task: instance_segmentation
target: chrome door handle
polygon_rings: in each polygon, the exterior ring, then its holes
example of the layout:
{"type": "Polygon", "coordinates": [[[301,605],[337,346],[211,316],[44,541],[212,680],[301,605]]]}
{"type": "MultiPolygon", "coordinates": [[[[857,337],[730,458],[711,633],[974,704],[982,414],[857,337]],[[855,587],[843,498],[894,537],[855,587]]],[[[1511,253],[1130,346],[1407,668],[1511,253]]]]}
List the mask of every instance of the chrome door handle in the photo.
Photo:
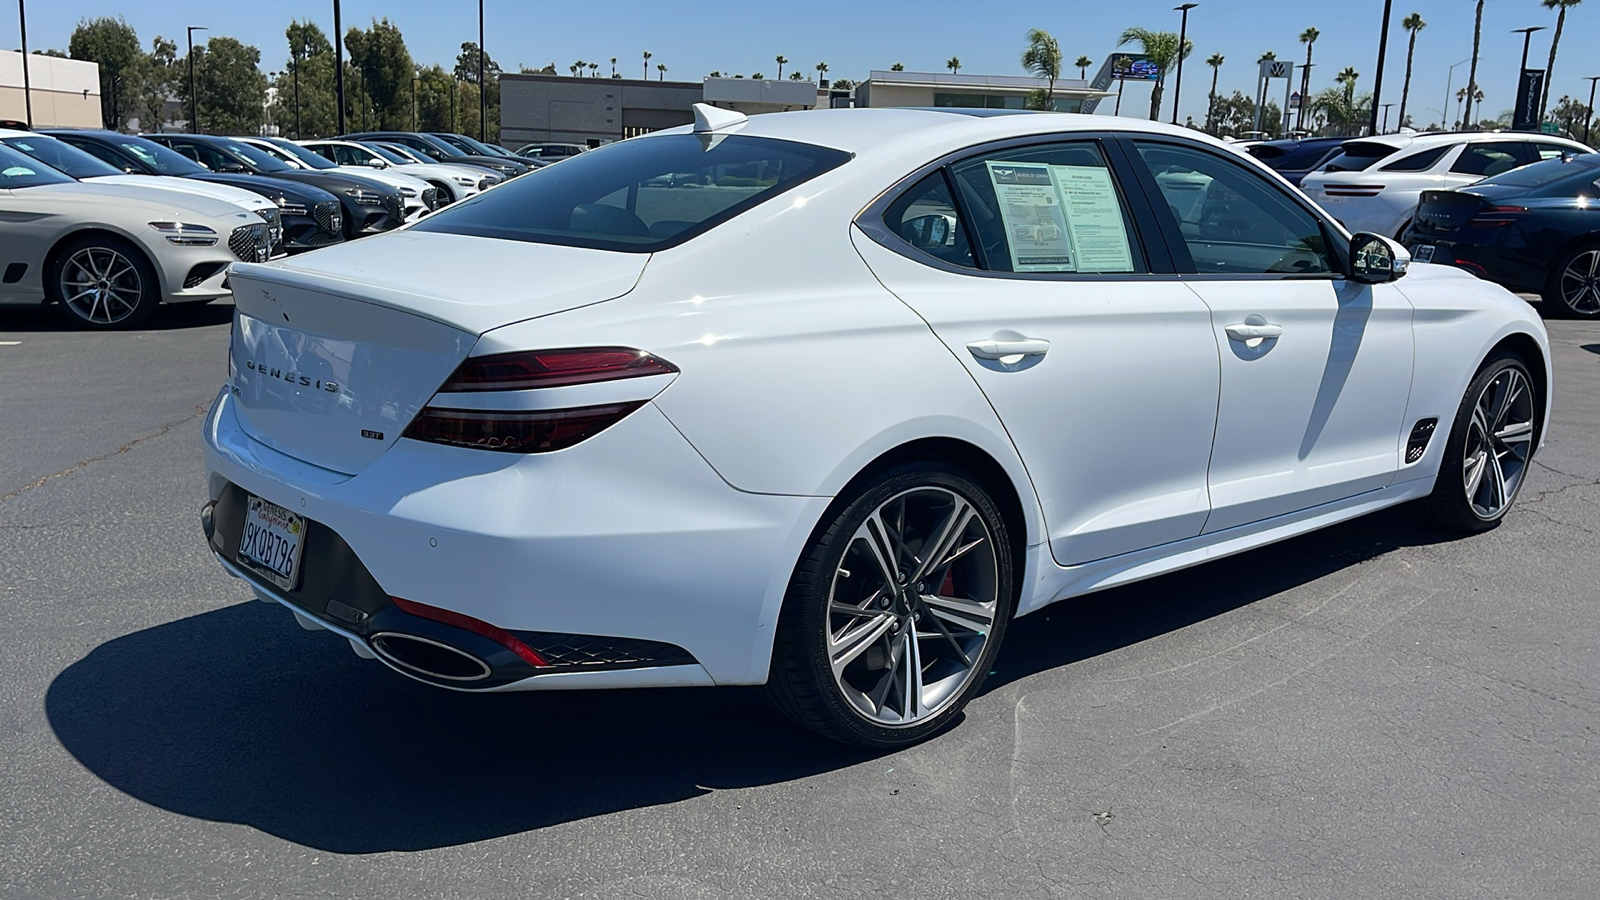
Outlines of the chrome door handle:
{"type": "Polygon", "coordinates": [[[1271,324],[1266,324],[1244,323],[1246,324],[1232,324],[1225,327],[1225,331],[1231,340],[1243,342],[1266,339],[1274,339],[1280,337],[1283,332],[1282,326],[1271,324]]]}
{"type": "Polygon", "coordinates": [[[972,355],[980,359],[995,360],[1015,356],[1041,356],[1047,353],[1050,345],[1047,340],[1037,339],[1000,341],[991,340],[968,343],[966,347],[972,355]]]}

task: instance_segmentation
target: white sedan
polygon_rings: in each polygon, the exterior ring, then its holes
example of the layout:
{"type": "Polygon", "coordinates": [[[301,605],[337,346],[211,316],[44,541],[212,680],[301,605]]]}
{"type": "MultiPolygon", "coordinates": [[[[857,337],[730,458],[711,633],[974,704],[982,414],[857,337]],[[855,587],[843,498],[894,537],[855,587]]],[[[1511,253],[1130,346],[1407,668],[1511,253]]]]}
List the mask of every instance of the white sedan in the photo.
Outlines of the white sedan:
{"type": "Polygon", "coordinates": [[[444,204],[436,188],[423,179],[397,173],[381,172],[368,168],[339,165],[300,145],[285,139],[273,138],[241,137],[234,140],[248,144],[297,169],[317,171],[333,171],[362,180],[369,180],[400,191],[403,204],[403,221],[413,222],[444,204]]]}
{"type": "Polygon", "coordinates": [[[236,266],[231,372],[202,429],[210,495],[201,518],[218,561],[266,599],[414,680],[463,691],[764,684],[780,711],[837,740],[884,748],[922,739],[948,724],[980,688],[1010,621],[1049,604],[1246,550],[1409,500],[1462,534],[1494,527],[1516,498],[1547,419],[1551,377],[1545,330],[1524,301],[1455,269],[1416,264],[1388,237],[1349,234],[1262,165],[1192,131],[1124,119],[951,110],[828,110],[755,116],[697,106],[695,124],[608,145],[440,212],[399,233],[278,263],[236,266]],[[1204,185],[1193,216],[1179,221],[1165,184],[1204,185]]]}
{"type": "Polygon", "coordinates": [[[391,171],[426,181],[437,189],[446,203],[467,199],[500,180],[498,176],[478,167],[429,162],[418,162],[382,147],[355,141],[325,139],[301,141],[302,146],[345,168],[358,171],[362,168],[391,171]]]}

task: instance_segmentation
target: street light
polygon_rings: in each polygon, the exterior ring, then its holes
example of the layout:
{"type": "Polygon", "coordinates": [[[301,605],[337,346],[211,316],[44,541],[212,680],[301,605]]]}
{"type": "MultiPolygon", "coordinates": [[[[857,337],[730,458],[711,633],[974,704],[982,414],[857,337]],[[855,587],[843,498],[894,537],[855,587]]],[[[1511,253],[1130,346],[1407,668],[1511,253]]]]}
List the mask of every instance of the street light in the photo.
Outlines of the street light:
{"type": "MultiPolygon", "coordinates": [[[[1449,102],[1452,96],[1450,89],[1453,79],[1453,70],[1460,65],[1468,63],[1471,57],[1450,65],[1448,69],[1446,91],[1446,99],[1444,105],[1446,111],[1449,106],[1449,102]]],[[[1459,102],[1458,104],[1458,118],[1459,116],[1459,102]]],[[[1460,126],[1458,121],[1455,126],[1460,126]]]]}
{"type": "MultiPolygon", "coordinates": [[[[1523,74],[1527,71],[1527,63],[1531,34],[1540,30],[1545,30],[1545,26],[1535,26],[1511,30],[1511,33],[1520,33],[1524,35],[1524,44],[1517,81],[1518,101],[1520,106],[1523,74]]],[[[1538,109],[1533,110],[1534,116],[1538,117],[1538,109]]],[[[1534,127],[1537,128],[1537,122],[1534,127]]]]}
{"type": "Polygon", "coordinates": [[[203,26],[187,26],[188,61],[188,73],[190,85],[190,116],[188,126],[191,133],[199,133],[198,123],[196,86],[194,67],[194,55],[193,32],[197,30],[209,30],[203,26]]]}
{"type": "Polygon", "coordinates": [[[29,54],[26,33],[26,17],[24,0],[18,0],[21,38],[22,65],[24,88],[25,110],[25,117],[26,123],[29,128],[33,127],[31,104],[31,86],[28,59],[29,54]]]}
{"type": "Polygon", "coordinates": [[[480,140],[487,142],[487,90],[485,78],[485,65],[486,53],[484,45],[484,0],[479,0],[480,39],[478,43],[479,55],[478,67],[480,94],[480,140]]]}
{"type": "Polygon", "coordinates": [[[1377,67],[1371,103],[1371,111],[1369,127],[1369,134],[1376,134],[1378,130],[1378,109],[1380,102],[1388,36],[1390,28],[1392,5],[1392,0],[1385,0],[1382,19],[1377,61],[1377,67]]]}
{"type": "Polygon", "coordinates": [[[346,124],[345,99],[342,44],[342,25],[340,0],[333,0],[334,22],[333,43],[336,51],[335,82],[338,134],[342,136],[347,133],[346,124]]]}
{"type": "Polygon", "coordinates": [[[1174,103],[1171,124],[1176,125],[1178,117],[1181,92],[1184,56],[1184,50],[1186,42],[1186,27],[1188,11],[1200,4],[1193,2],[1187,2],[1173,9],[1181,12],[1180,37],[1177,53],[1178,60],[1174,92],[1174,103]]]}
{"type": "Polygon", "coordinates": [[[1396,104],[1392,103],[1387,103],[1381,104],[1383,112],[1382,127],[1382,133],[1387,133],[1387,117],[1389,108],[1396,104]]]}
{"type": "Polygon", "coordinates": [[[292,48],[294,104],[295,123],[294,134],[296,140],[300,140],[303,134],[301,124],[299,85],[299,70],[301,62],[299,54],[302,47],[298,44],[292,48]]]}
{"type": "Polygon", "coordinates": [[[1592,76],[1587,78],[1591,83],[1591,89],[1585,122],[1584,137],[1583,143],[1589,144],[1590,130],[1594,116],[1595,88],[1597,81],[1600,81],[1600,76],[1592,76]]]}

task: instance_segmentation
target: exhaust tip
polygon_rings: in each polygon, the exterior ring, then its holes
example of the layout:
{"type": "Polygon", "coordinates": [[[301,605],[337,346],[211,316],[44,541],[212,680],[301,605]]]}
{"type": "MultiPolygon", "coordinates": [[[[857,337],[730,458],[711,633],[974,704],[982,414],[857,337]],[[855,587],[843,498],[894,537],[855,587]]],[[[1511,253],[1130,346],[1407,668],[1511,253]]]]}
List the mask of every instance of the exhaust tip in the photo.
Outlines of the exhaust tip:
{"type": "Polygon", "coordinates": [[[414,635],[392,632],[382,632],[371,637],[371,645],[374,651],[385,660],[403,669],[434,679],[456,682],[473,682],[490,678],[491,670],[488,664],[472,655],[443,643],[414,635]]]}

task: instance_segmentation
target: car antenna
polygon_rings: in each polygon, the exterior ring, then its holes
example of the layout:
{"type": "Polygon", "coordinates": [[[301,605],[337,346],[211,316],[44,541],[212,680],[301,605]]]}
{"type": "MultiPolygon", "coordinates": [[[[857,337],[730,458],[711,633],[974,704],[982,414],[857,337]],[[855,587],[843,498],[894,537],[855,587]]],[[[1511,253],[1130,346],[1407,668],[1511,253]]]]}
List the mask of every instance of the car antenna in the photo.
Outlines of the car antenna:
{"type": "Polygon", "coordinates": [[[722,109],[705,103],[693,103],[694,124],[693,131],[697,133],[720,131],[740,125],[747,121],[747,116],[743,113],[733,110],[722,109]]]}

